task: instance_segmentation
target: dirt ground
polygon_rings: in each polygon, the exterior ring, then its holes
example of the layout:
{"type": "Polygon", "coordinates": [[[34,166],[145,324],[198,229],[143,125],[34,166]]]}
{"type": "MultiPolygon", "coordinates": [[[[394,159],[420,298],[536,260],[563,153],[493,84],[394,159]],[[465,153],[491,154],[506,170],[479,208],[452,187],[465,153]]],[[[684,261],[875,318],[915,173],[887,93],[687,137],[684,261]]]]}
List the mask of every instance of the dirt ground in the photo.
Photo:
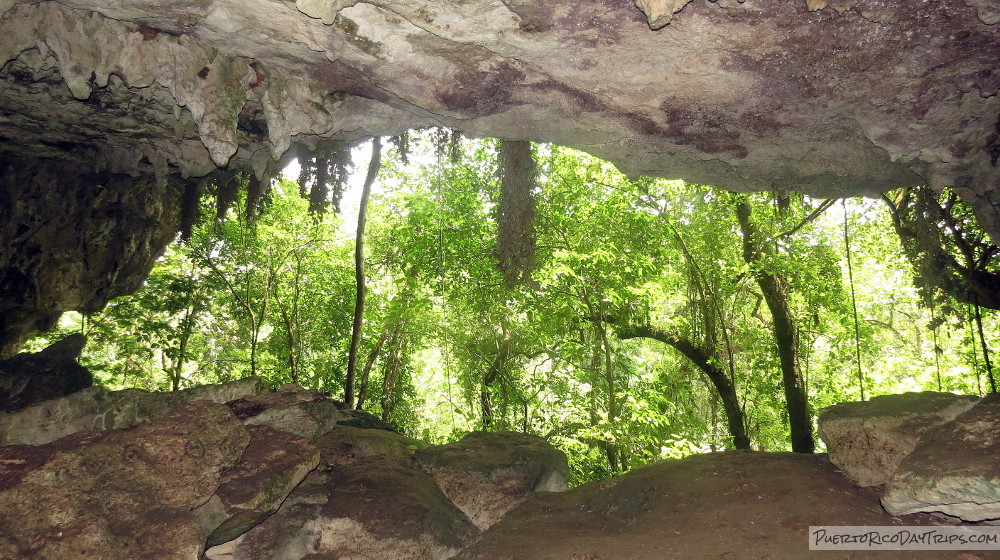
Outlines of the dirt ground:
{"type": "Polygon", "coordinates": [[[975,560],[1000,559],[1000,551],[809,551],[807,536],[810,525],[949,525],[945,521],[926,515],[895,517],[885,512],[879,504],[880,488],[857,488],[823,456],[783,453],[729,452],[694,456],[639,468],[617,479],[588,484],[564,493],[540,493],[511,513],[456,557],[460,560],[598,560],[731,559],[735,560],[838,559],[930,559],[975,560]]]}

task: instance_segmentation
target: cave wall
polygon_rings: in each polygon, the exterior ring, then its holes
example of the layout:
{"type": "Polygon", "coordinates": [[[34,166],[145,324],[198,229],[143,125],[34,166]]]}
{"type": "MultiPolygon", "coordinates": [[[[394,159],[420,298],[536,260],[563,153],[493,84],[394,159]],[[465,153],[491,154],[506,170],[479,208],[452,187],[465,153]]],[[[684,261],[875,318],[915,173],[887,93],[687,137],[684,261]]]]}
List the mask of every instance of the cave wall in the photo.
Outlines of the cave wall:
{"type": "Polygon", "coordinates": [[[135,288],[176,229],[176,191],[219,167],[270,176],[290,147],[398,133],[413,126],[444,125],[474,135],[553,142],[582,149],[616,163],[625,173],[685,179],[735,190],[797,190],[820,196],[863,195],[912,184],[955,187],[975,208],[988,232],[1000,239],[1000,95],[1000,8],[993,0],[640,0],[641,10],[627,0],[465,0],[461,2],[316,0],[87,0],[37,1],[0,0],[0,303],[0,358],[10,354],[30,332],[46,326],[64,309],[98,310],[109,298],[135,288]]]}
{"type": "Polygon", "coordinates": [[[176,192],[149,179],[95,172],[88,166],[32,160],[12,160],[0,161],[0,248],[0,321],[0,356],[12,356],[31,333],[50,329],[64,310],[98,311],[112,298],[131,292],[140,287],[157,259],[177,231],[176,192]]]}

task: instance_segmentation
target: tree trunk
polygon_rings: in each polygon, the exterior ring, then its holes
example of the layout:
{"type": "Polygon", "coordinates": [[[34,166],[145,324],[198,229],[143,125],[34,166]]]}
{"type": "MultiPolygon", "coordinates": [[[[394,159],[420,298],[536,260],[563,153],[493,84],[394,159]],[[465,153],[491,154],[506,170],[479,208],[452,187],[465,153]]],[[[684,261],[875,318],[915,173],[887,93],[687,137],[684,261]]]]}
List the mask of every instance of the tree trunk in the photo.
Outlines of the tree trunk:
{"type": "Polygon", "coordinates": [[[372,154],[366,178],[363,187],[359,210],[356,238],[355,256],[356,298],[352,334],[348,357],[348,365],[346,373],[344,399],[348,408],[353,408],[355,401],[355,385],[357,356],[360,344],[366,291],[364,269],[364,261],[363,248],[367,205],[369,194],[381,164],[381,142],[379,136],[372,139],[372,154]]]}
{"type": "Polygon", "coordinates": [[[751,206],[741,197],[736,204],[736,214],[742,231],[744,260],[750,267],[771,314],[774,327],[774,335],[782,372],[782,378],[790,427],[792,449],[796,452],[812,453],[814,449],[811,416],[808,405],[808,399],[799,363],[795,326],[792,312],[788,302],[786,280],[765,270],[763,260],[764,253],[767,249],[756,227],[751,221],[751,206]]]}
{"type": "Polygon", "coordinates": [[[725,371],[712,364],[712,354],[691,341],[674,334],[646,325],[616,326],[617,336],[622,339],[649,338],[670,345],[693,363],[709,378],[715,388],[722,403],[734,447],[738,449],[751,449],[750,441],[745,429],[744,415],[733,383],[725,371]]]}
{"type": "Polygon", "coordinates": [[[491,395],[491,386],[499,377],[510,356],[512,340],[510,331],[505,320],[501,322],[501,336],[497,346],[497,351],[487,370],[484,374],[480,397],[480,402],[482,410],[482,422],[484,430],[488,430],[493,426],[494,413],[491,395]]]}
{"type": "Polygon", "coordinates": [[[356,410],[362,410],[363,406],[367,399],[370,375],[371,370],[390,332],[390,325],[387,324],[383,330],[381,335],[369,354],[362,372],[359,384],[357,397],[356,410]]]}

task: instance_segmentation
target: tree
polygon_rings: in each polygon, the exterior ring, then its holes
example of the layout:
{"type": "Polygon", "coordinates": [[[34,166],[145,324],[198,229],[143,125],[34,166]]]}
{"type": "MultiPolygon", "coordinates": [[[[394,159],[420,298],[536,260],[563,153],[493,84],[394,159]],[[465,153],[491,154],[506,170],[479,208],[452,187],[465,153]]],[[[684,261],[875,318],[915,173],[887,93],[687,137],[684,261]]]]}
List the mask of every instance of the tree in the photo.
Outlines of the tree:
{"type": "Polygon", "coordinates": [[[736,196],[735,211],[743,237],[743,256],[763,295],[773,320],[774,338],[781,365],[782,380],[790,427],[792,448],[794,452],[813,453],[815,445],[812,432],[812,420],[805,383],[800,366],[795,319],[789,302],[787,281],[770,267],[767,261],[774,259],[774,252],[752,220],[752,209],[745,197],[736,196]]]}
{"type": "Polygon", "coordinates": [[[364,238],[368,199],[371,189],[381,164],[381,139],[377,137],[372,139],[372,153],[366,178],[363,187],[358,216],[358,222],[355,239],[355,270],[356,292],[355,306],[344,391],[345,401],[348,407],[353,407],[355,402],[355,384],[357,356],[360,344],[366,289],[364,267],[364,238]]]}

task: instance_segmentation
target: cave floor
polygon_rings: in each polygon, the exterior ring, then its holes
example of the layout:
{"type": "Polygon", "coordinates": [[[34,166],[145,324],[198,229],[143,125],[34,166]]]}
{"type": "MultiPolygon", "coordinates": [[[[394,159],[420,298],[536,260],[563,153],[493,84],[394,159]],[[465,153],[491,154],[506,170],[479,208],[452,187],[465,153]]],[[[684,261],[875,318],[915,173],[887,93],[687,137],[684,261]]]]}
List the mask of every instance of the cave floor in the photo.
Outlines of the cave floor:
{"type": "Polygon", "coordinates": [[[823,454],[809,455],[786,453],[728,452],[694,456],[645,466],[616,479],[588,484],[563,493],[539,493],[488,531],[456,557],[463,560],[619,560],[708,559],[773,560],[821,558],[828,559],[940,559],[973,560],[1000,559],[1000,551],[810,551],[808,544],[809,526],[908,526],[949,525],[953,523],[927,515],[893,516],[884,511],[879,502],[881,487],[859,488],[838,471],[823,454]]]}

